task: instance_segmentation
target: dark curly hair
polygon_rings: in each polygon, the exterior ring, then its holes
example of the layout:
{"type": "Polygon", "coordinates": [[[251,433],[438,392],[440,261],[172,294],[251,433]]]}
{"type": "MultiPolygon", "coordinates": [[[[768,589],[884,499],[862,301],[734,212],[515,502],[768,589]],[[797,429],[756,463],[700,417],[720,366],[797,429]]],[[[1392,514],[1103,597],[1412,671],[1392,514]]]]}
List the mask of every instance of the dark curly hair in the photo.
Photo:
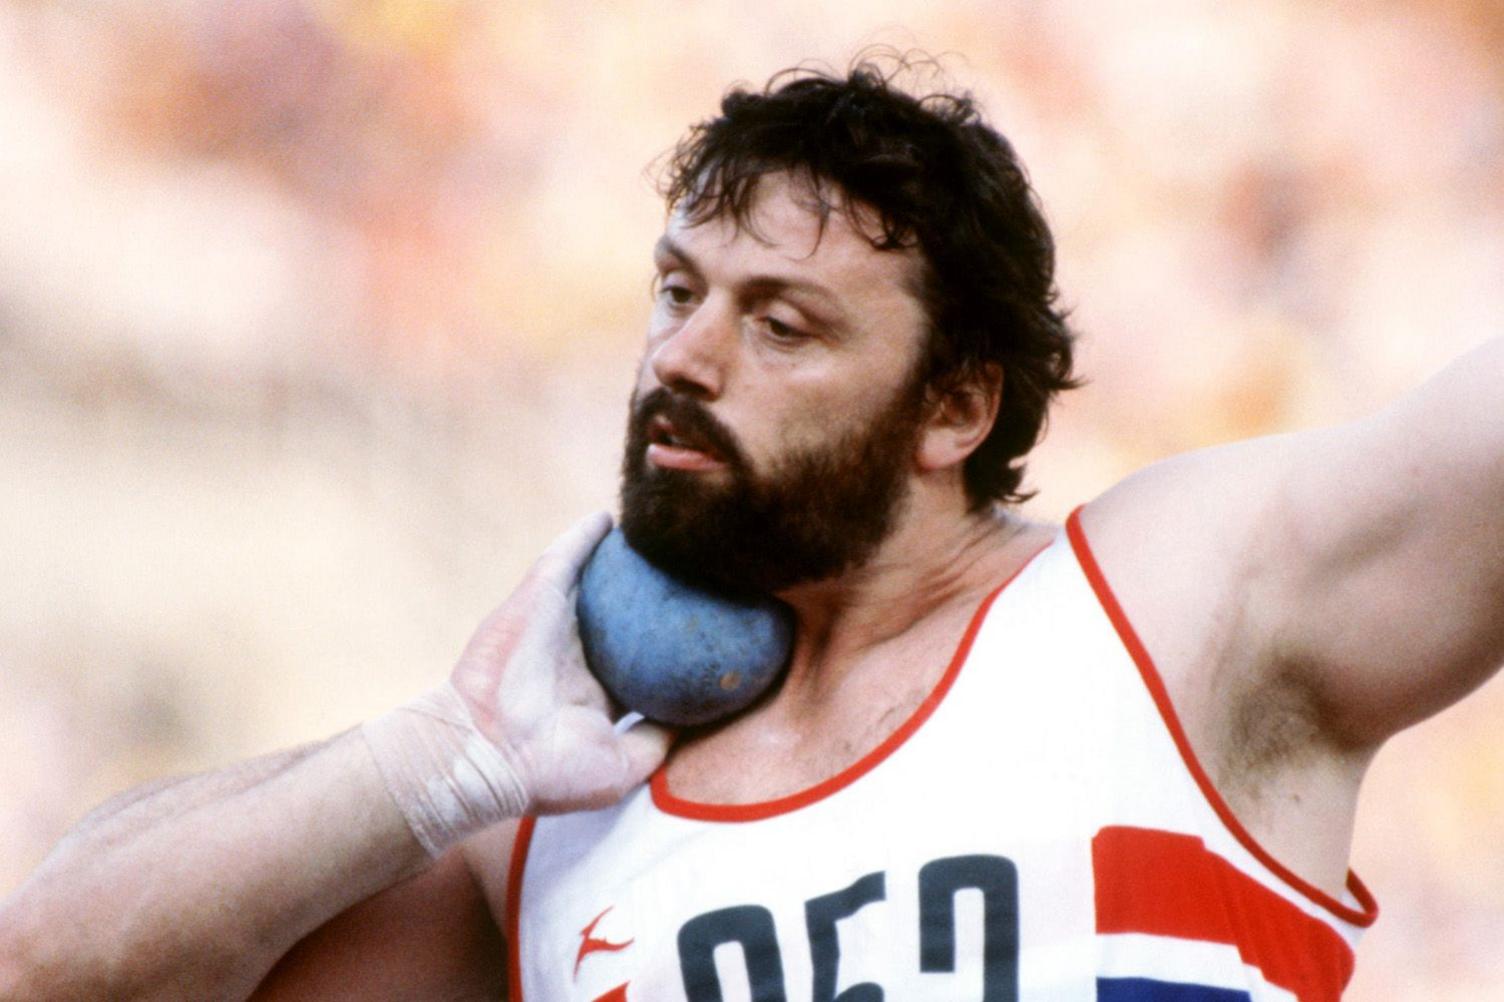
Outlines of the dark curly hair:
{"type": "Polygon", "coordinates": [[[1032,495],[1019,489],[1025,469],[1021,459],[1041,437],[1049,403],[1058,392],[1079,385],[1072,375],[1073,339],[1054,284],[1054,241],[1024,171],[1008,141],[984,122],[973,98],[965,92],[913,96],[894,82],[916,66],[913,58],[895,55],[884,58],[859,57],[845,77],[802,66],[776,73],[759,93],[738,85],[724,95],[719,116],[695,125],[669,156],[658,184],[671,212],[679,209],[691,223],[727,215],[748,229],[758,180],[767,173],[790,172],[806,180],[824,221],[838,204],[879,251],[918,247],[923,262],[919,293],[931,326],[920,374],[931,391],[940,395],[998,366],[1004,374],[1000,410],[992,431],[963,465],[965,487],[973,511],[995,501],[1019,502],[1032,495]],[[857,216],[864,206],[876,216],[877,230],[857,216]]]}

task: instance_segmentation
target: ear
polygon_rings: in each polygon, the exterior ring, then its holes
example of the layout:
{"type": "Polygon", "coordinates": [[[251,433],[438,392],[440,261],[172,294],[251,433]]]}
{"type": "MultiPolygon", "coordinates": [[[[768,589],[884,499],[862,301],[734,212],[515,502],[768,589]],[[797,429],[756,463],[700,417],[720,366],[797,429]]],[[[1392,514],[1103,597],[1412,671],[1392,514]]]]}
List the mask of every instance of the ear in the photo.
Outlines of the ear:
{"type": "Polygon", "coordinates": [[[960,466],[991,432],[997,416],[1003,391],[1003,370],[997,363],[986,363],[975,373],[957,380],[954,384],[937,389],[917,447],[916,462],[922,473],[960,466]]]}

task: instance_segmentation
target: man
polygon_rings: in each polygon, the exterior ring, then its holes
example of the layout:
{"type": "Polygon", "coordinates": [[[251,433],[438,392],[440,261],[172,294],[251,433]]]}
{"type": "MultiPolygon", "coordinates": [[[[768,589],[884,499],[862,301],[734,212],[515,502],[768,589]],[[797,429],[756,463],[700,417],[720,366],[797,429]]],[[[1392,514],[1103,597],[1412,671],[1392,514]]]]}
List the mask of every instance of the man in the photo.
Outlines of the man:
{"type": "Polygon", "coordinates": [[[798,639],[782,685],[740,717],[677,738],[647,723],[622,731],[581,662],[571,609],[577,574],[609,522],[592,517],[565,534],[472,639],[446,686],[352,733],[225,771],[138,790],[100,808],[66,838],[3,912],[0,984],[6,998],[491,998],[509,977],[512,999],[1337,999],[1351,969],[1351,945],[1377,908],[1345,865],[1359,780],[1382,741],[1478,686],[1504,659],[1504,411],[1504,343],[1497,339],[1382,413],[1353,425],[1200,452],[1147,469],[1081,508],[1063,529],[1027,522],[1010,509],[1051,395],[1071,385],[1071,339],[1054,302],[1051,241],[1010,150],[963,98],[910,99],[866,66],[844,79],[804,73],[725,100],[720,117],[693,130],[670,167],[668,229],[656,249],[657,293],[624,456],[623,525],[632,541],[663,564],[731,588],[773,591],[795,609],[798,639]]]}

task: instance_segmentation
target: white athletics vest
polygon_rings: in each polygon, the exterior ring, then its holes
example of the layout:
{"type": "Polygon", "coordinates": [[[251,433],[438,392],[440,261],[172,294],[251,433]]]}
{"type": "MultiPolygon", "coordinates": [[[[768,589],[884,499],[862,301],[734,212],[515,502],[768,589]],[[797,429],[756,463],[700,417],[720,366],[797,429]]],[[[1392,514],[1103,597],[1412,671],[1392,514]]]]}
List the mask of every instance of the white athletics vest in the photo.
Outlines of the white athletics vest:
{"type": "Polygon", "coordinates": [[[524,823],[512,864],[508,918],[512,1002],[1011,1002],[1017,1000],[1124,1002],[1336,1002],[1350,975],[1357,936],[1378,914],[1373,899],[1353,875],[1340,902],[1301,880],[1264,851],[1233,817],[1189,749],[1156,670],[1104,581],[1073,514],[1059,538],[981,605],[937,689],[893,736],[850,769],[804,792],[772,802],[727,807],[685,802],[668,791],[662,773],[615,808],[524,823]]]}

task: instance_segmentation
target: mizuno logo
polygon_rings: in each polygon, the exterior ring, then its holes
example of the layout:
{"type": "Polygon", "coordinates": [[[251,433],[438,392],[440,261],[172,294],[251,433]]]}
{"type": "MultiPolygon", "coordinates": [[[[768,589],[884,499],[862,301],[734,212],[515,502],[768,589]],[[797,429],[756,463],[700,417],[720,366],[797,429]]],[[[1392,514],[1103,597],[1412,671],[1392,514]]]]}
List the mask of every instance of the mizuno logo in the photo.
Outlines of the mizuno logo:
{"type": "Polygon", "coordinates": [[[581,930],[582,941],[578,951],[574,972],[577,978],[580,966],[586,956],[598,952],[618,952],[632,945],[636,938],[621,942],[614,942],[594,936],[594,931],[605,915],[611,911],[614,906],[608,906],[581,930]]]}

